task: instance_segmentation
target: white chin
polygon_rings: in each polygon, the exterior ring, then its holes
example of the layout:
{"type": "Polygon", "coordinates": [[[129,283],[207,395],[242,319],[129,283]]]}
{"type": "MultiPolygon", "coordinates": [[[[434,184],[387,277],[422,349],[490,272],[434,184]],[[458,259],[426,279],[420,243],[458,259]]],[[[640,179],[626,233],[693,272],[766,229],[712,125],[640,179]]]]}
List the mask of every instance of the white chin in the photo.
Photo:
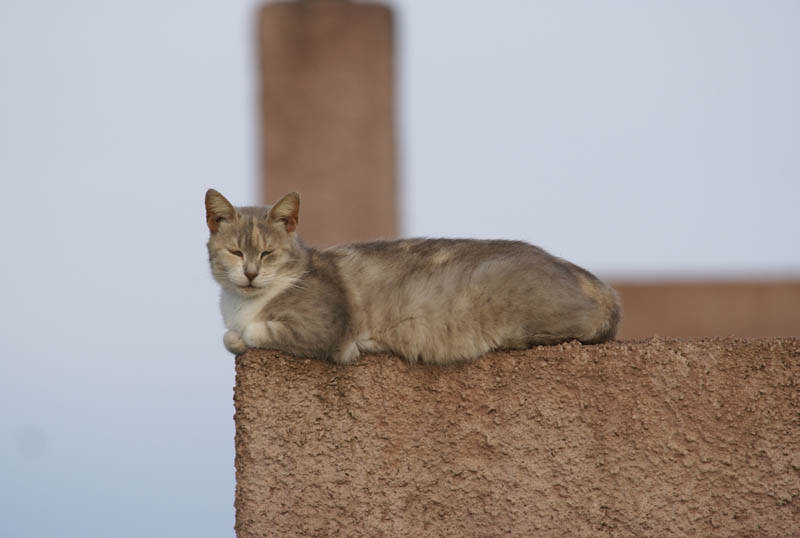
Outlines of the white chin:
{"type": "Polygon", "coordinates": [[[245,295],[248,295],[262,291],[262,288],[258,286],[253,285],[247,286],[248,285],[241,286],[237,285],[237,290],[238,288],[239,292],[245,295]]]}
{"type": "Polygon", "coordinates": [[[243,294],[247,294],[255,289],[246,285],[242,285],[234,282],[231,282],[229,287],[236,293],[243,294]]]}

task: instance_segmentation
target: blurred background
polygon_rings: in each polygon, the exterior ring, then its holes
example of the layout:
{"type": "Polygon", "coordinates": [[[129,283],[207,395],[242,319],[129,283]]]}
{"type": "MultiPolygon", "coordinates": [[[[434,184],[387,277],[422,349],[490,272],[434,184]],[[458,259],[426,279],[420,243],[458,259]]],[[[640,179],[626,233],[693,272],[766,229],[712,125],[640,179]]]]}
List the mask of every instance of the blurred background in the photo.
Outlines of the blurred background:
{"type": "Polygon", "coordinates": [[[800,335],[800,246],[797,210],[800,205],[800,4],[794,1],[749,2],[513,1],[398,0],[378,6],[332,1],[264,5],[254,0],[194,1],[6,0],[0,4],[0,171],[3,186],[0,339],[0,537],[234,536],[233,359],[223,348],[218,292],[207,267],[203,193],[214,186],[237,205],[270,202],[287,190],[300,190],[303,201],[299,231],[312,245],[390,235],[527,239],[614,282],[622,292],[625,316],[621,337],[728,335],[800,335]]]}

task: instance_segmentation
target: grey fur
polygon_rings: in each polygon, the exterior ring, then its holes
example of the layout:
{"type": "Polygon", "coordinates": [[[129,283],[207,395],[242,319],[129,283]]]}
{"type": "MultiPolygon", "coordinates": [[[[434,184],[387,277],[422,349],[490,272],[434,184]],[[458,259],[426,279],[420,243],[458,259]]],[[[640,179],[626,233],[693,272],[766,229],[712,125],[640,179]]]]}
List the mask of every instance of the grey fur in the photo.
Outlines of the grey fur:
{"type": "Polygon", "coordinates": [[[620,302],[614,290],[583,269],[527,243],[516,241],[457,239],[415,239],[358,243],[319,250],[303,245],[296,237],[300,198],[292,192],[270,208],[235,208],[217,192],[210,189],[206,196],[207,219],[211,233],[208,244],[212,273],[223,289],[222,306],[228,332],[225,337],[226,348],[237,354],[250,347],[277,349],[295,355],[326,359],[345,364],[355,361],[362,352],[391,352],[414,362],[445,364],[474,359],[491,350],[520,348],[573,340],[594,344],[614,338],[620,317],[620,302]],[[247,272],[258,275],[249,283],[247,272]]]}

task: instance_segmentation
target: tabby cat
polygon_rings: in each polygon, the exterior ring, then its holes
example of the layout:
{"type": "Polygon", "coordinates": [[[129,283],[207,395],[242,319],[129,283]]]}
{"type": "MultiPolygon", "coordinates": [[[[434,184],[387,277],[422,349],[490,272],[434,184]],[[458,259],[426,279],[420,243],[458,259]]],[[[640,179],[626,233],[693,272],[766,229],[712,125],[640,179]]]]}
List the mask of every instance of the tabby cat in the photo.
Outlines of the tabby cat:
{"type": "Polygon", "coordinates": [[[341,364],[353,363],[362,353],[395,353],[412,362],[446,364],[474,359],[492,350],[517,349],[572,340],[592,344],[614,339],[620,317],[620,303],[615,291],[584,269],[521,241],[457,239],[410,239],[356,243],[318,250],[305,245],[297,237],[300,198],[297,193],[289,193],[271,207],[235,207],[218,192],[210,188],[204,197],[210,238],[207,243],[212,274],[222,288],[221,307],[225,325],[224,346],[237,355],[249,348],[270,348],[298,356],[325,359],[341,364]]]}

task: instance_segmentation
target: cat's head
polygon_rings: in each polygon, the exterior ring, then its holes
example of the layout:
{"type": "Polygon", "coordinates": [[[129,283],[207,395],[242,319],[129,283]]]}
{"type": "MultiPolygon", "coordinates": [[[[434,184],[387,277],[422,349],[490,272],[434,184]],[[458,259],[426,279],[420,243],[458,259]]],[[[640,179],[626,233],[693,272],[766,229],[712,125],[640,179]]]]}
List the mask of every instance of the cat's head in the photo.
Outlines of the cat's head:
{"type": "Polygon", "coordinates": [[[205,196],[206,220],[210,233],[208,244],[209,258],[213,276],[224,289],[242,296],[255,296],[298,270],[302,251],[295,236],[299,217],[299,195],[293,192],[286,195],[271,207],[234,207],[227,199],[214,189],[209,189],[205,196]]]}

